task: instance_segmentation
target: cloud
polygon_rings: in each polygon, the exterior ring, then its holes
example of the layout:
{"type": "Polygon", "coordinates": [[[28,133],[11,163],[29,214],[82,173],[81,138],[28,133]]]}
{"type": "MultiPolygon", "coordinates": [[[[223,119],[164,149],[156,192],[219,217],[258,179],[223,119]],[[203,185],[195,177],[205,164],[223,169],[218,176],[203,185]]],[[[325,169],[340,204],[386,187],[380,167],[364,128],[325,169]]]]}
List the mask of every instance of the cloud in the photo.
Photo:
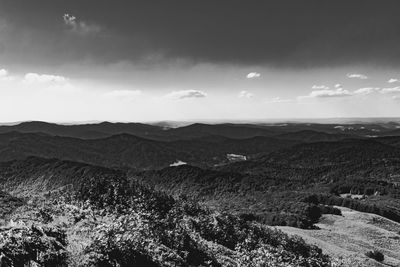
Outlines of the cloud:
{"type": "Polygon", "coordinates": [[[167,98],[176,99],[195,98],[203,98],[207,96],[207,95],[205,92],[197,90],[181,90],[179,91],[174,91],[166,95],[167,98]]]}
{"type": "Polygon", "coordinates": [[[395,93],[399,93],[400,91],[400,86],[396,86],[398,87],[386,88],[384,88],[379,91],[383,94],[395,93]]]}
{"type": "Polygon", "coordinates": [[[327,90],[330,88],[328,86],[322,85],[314,85],[313,84],[312,89],[317,90],[321,90],[322,89],[327,90]]]}
{"type": "Polygon", "coordinates": [[[64,24],[73,32],[82,35],[95,34],[100,32],[101,30],[100,26],[99,26],[95,24],[89,24],[83,21],[78,21],[78,20],[75,16],[68,14],[64,14],[63,17],[64,24]]]}
{"type": "Polygon", "coordinates": [[[347,90],[343,89],[341,84],[335,84],[334,87],[336,89],[329,89],[329,87],[325,86],[324,87],[320,86],[313,86],[313,89],[318,89],[313,91],[309,94],[310,95],[304,96],[297,97],[301,99],[303,98],[319,98],[338,97],[342,97],[351,96],[352,94],[347,90]]]}
{"type": "Polygon", "coordinates": [[[380,88],[368,87],[364,88],[361,88],[357,90],[356,90],[352,93],[355,95],[367,95],[381,90],[380,88]]]}
{"type": "Polygon", "coordinates": [[[257,72],[251,72],[247,74],[246,77],[246,78],[250,79],[259,78],[261,77],[261,74],[257,72]]]}
{"type": "Polygon", "coordinates": [[[291,99],[282,99],[279,97],[275,97],[269,100],[267,100],[267,103],[289,103],[295,101],[291,99]]]}
{"type": "Polygon", "coordinates": [[[26,83],[30,84],[33,83],[62,83],[67,81],[68,80],[66,77],[62,76],[46,74],[31,73],[27,73],[24,77],[23,82],[26,83]]]}
{"type": "Polygon", "coordinates": [[[4,69],[0,69],[0,81],[10,81],[14,80],[14,77],[10,76],[8,70],[4,69]]]}
{"type": "Polygon", "coordinates": [[[108,92],[103,95],[107,97],[120,98],[133,98],[141,95],[142,93],[142,91],[140,90],[115,90],[108,92]]]}
{"type": "Polygon", "coordinates": [[[5,69],[0,69],[0,77],[4,77],[8,76],[8,71],[5,69]]]}
{"type": "Polygon", "coordinates": [[[368,79],[368,77],[366,75],[354,73],[354,74],[349,73],[348,75],[347,73],[347,77],[349,78],[362,79],[368,79]]]}
{"type": "Polygon", "coordinates": [[[395,95],[397,96],[392,96],[392,99],[399,101],[400,99],[400,95],[395,95]]]}
{"type": "Polygon", "coordinates": [[[388,83],[395,83],[400,82],[400,80],[398,79],[392,78],[388,80],[388,83]]]}
{"type": "Polygon", "coordinates": [[[244,90],[245,91],[241,91],[238,95],[239,98],[251,98],[255,95],[254,94],[244,90]]]}
{"type": "Polygon", "coordinates": [[[313,91],[307,96],[302,96],[298,98],[321,98],[340,97],[345,97],[353,95],[347,90],[342,89],[344,88],[338,88],[334,90],[321,90],[313,91]]]}

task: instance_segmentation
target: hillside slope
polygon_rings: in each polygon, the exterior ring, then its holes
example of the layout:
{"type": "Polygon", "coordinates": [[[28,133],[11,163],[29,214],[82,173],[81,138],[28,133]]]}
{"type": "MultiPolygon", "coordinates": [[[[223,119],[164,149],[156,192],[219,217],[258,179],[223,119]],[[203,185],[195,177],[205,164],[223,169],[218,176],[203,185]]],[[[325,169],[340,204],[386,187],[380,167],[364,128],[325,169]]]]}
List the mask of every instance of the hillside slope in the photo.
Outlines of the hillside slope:
{"type": "Polygon", "coordinates": [[[313,225],[324,212],[337,212],[329,207],[316,205],[303,200],[313,193],[312,189],[314,185],[309,182],[305,182],[308,177],[296,174],[296,177],[287,179],[283,178],[282,169],[277,168],[271,171],[271,175],[252,175],[232,172],[228,172],[212,170],[207,170],[191,166],[178,166],[155,171],[148,171],[129,174],[130,179],[152,186],[167,193],[176,195],[183,194],[198,198],[208,205],[220,211],[227,211],[271,225],[289,225],[304,228],[312,228],[313,225]]]}
{"type": "Polygon", "coordinates": [[[275,136],[275,137],[279,139],[294,140],[298,140],[298,141],[311,143],[312,142],[324,142],[339,141],[345,139],[353,138],[356,136],[345,134],[320,132],[312,130],[301,130],[303,131],[290,132],[282,134],[275,136]]]}
{"type": "Polygon", "coordinates": [[[67,125],[50,123],[38,121],[33,121],[31,122],[25,122],[14,125],[4,125],[0,126],[0,133],[6,133],[14,131],[24,133],[42,133],[53,136],[71,137],[85,139],[94,139],[107,137],[119,134],[129,134],[143,137],[155,134],[163,130],[161,127],[146,124],[136,123],[115,123],[107,122],[88,124],[67,125]]]}
{"type": "Polygon", "coordinates": [[[322,207],[326,205],[337,205],[352,208],[360,211],[373,213],[400,222],[400,149],[372,140],[359,140],[347,139],[342,141],[332,142],[321,142],[296,145],[289,148],[275,151],[263,156],[249,160],[216,167],[212,170],[205,170],[188,166],[169,168],[156,171],[150,171],[133,175],[133,179],[149,184],[172,194],[177,193],[200,197],[207,203],[219,209],[226,210],[240,214],[247,212],[264,222],[273,225],[288,225],[300,227],[312,227],[313,222],[317,220],[321,213],[337,212],[333,209],[322,207]],[[350,195],[360,195],[359,199],[352,199],[350,195]]]}
{"type": "Polygon", "coordinates": [[[307,144],[300,144],[293,147],[272,153],[266,156],[264,160],[272,162],[290,163],[290,165],[309,166],[314,166],[329,165],[341,163],[367,161],[371,161],[381,159],[400,159],[400,151],[398,148],[378,142],[374,140],[367,140],[349,139],[347,140],[332,142],[319,142],[307,144]]]}
{"type": "Polygon", "coordinates": [[[22,266],[28,264],[43,266],[163,266],[255,266],[261,261],[267,266],[330,266],[330,259],[316,247],[307,245],[302,239],[289,237],[281,232],[225,213],[216,213],[202,207],[194,201],[183,198],[175,199],[134,182],[129,182],[123,172],[78,163],[31,158],[26,161],[17,161],[6,163],[0,166],[1,178],[0,183],[5,190],[26,198],[26,204],[18,207],[0,227],[0,241],[1,265],[12,266],[22,266]]]}
{"type": "Polygon", "coordinates": [[[305,230],[289,227],[277,227],[286,233],[298,235],[304,238],[307,242],[321,247],[324,252],[335,257],[341,257],[353,260],[362,266],[400,266],[400,248],[399,244],[400,236],[400,224],[386,219],[381,216],[359,212],[345,208],[340,208],[343,216],[331,215],[323,215],[320,222],[317,225],[321,228],[318,230],[305,230]],[[381,264],[365,256],[365,253],[372,250],[377,250],[382,252],[385,257],[384,264],[381,264]]]}
{"type": "Polygon", "coordinates": [[[297,141],[281,140],[265,137],[257,137],[248,139],[238,140],[220,137],[201,138],[189,141],[178,141],[168,142],[151,140],[127,134],[122,134],[100,139],[85,140],[67,137],[58,137],[41,134],[11,132],[0,135],[0,161],[7,161],[15,159],[22,159],[28,156],[55,158],[76,161],[109,167],[123,168],[152,169],[166,167],[179,160],[198,166],[211,166],[215,164],[228,163],[227,154],[233,153],[247,156],[259,153],[267,153],[294,145],[297,141]]]}

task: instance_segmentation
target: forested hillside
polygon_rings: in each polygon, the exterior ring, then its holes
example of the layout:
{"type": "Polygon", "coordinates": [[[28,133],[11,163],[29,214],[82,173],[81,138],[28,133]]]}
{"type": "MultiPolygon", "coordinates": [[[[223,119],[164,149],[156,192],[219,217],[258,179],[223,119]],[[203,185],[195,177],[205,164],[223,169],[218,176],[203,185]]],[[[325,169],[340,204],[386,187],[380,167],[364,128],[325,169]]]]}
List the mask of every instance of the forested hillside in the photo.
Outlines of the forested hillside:
{"type": "Polygon", "coordinates": [[[155,186],[159,189],[176,194],[186,194],[198,197],[208,204],[221,210],[228,210],[244,216],[252,216],[255,220],[272,225],[287,225],[310,229],[323,213],[339,213],[331,205],[349,207],[360,211],[374,213],[396,221],[400,223],[400,188],[399,184],[400,170],[400,154],[398,149],[373,140],[345,140],[337,142],[325,142],[296,145],[288,149],[284,149],[247,161],[239,162],[217,167],[216,170],[206,170],[188,166],[173,167],[156,171],[148,171],[141,173],[132,173],[132,178],[155,186]],[[352,199],[350,195],[359,195],[358,199],[352,199]]]}
{"type": "Polygon", "coordinates": [[[288,147],[298,142],[290,140],[282,140],[266,137],[257,137],[240,140],[217,136],[212,136],[190,140],[168,141],[155,141],[127,134],[122,134],[100,139],[85,140],[67,137],[57,137],[39,133],[28,133],[8,132],[0,135],[0,161],[7,161],[15,159],[22,159],[29,156],[33,156],[49,158],[56,158],[75,161],[109,167],[118,168],[153,169],[166,167],[179,160],[195,165],[204,167],[228,163],[227,154],[239,154],[251,157],[260,153],[265,153],[288,147]]]}
{"type": "Polygon", "coordinates": [[[198,124],[174,129],[122,124],[113,130],[121,132],[113,136],[111,123],[94,127],[105,127],[101,138],[75,138],[67,135],[83,135],[82,129],[93,129],[92,125],[69,128],[62,137],[57,134],[65,128],[52,125],[32,124],[23,125],[25,133],[12,131],[0,134],[0,213],[3,218],[0,222],[0,251],[4,256],[1,260],[4,266],[18,266],[35,262],[41,266],[130,266],[134,263],[139,266],[332,266],[340,266],[340,260],[328,258],[317,248],[296,237],[289,237],[270,226],[286,226],[318,230],[318,224],[325,214],[342,216],[336,205],[364,212],[373,213],[400,223],[400,151],[398,137],[379,137],[373,138],[357,135],[362,126],[356,131],[344,130],[328,125],[303,125],[271,126],[226,124],[217,126],[198,124]],[[135,136],[130,133],[142,129],[151,131],[153,136],[135,136]],[[47,126],[48,132],[29,132],[47,126]],[[327,130],[318,133],[315,129],[327,130]]]}
{"type": "Polygon", "coordinates": [[[318,248],[308,245],[302,239],[289,237],[281,232],[227,213],[215,212],[200,206],[196,201],[185,198],[174,198],[127,179],[123,173],[103,168],[70,162],[32,158],[27,161],[10,162],[3,165],[1,169],[1,182],[5,191],[9,190],[29,201],[25,203],[2,193],[1,209],[7,213],[6,221],[2,223],[0,230],[1,254],[1,264],[7,266],[17,266],[30,263],[34,263],[45,266],[132,266],[132,264],[140,266],[261,266],[329,266],[330,261],[318,248]],[[13,210],[3,210],[10,207],[9,202],[15,203],[13,210]],[[29,198],[24,192],[29,189],[29,198]],[[15,182],[11,182],[14,176],[15,182]]]}

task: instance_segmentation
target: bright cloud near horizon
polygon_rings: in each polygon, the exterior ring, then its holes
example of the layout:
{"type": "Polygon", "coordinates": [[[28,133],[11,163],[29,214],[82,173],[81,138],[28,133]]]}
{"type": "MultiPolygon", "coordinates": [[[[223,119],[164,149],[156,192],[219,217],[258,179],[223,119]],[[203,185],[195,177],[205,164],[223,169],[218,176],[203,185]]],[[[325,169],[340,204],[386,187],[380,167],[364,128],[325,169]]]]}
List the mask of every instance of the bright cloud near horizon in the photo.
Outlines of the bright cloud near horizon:
{"type": "Polygon", "coordinates": [[[63,76],[47,74],[28,73],[24,76],[23,82],[30,83],[37,83],[35,82],[43,83],[52,82],[59,83],[66,82],[67,80],[67,78],[63,77],[63,76]]]}
{"type": "Polygon", "coordinates": [[[324,89],[322,90],[327,90],[330,88],[328,86],[322,85],[314,85],[313,84],[312,89],[318,90],[322,89],[320,90],[324,89]]]}
{"type": "Polygon", "coordinates": [[[247,74],[246,77],[246,78],[251,79],[260,78],[261,76],[261,74],[257,72],[251,72],[247,74]]]}
{"type": "Polygon", "coordinates": [[[346,77],[351,78],[359,79],[364,80],[369,78],[365,75],[363,74],[355,74],[357,73],[351,74],[350,73],[346,75],[348,76],[346,77]]]}
{"type": "Polygon", "coordinates": [[[397,14],[388,14],[389,7],[376,7],[371,0],[343,3],[335,1],[323,4],[319,1],[268,4],[270,0],[262,1],[250,0],[251,4],[236,0],[223,0],[216,2],[199,1],[197,9],[182,0],[171,3],[135,0],[117,3],[101,0],[71,1],[56,0],[43,2],[14,0],[3,3],[0,12],[0,122],[39,120],[60,122],[104,120],[119,121],[203,120],[252,120],[282,118],[375,117],[400,116],[399,60],[396,56],[400,51],[400,35],[396,29],[400,19],[397,14]],[[361,2],[365,8],[363,12],[349,12],[345,10],[357,10],[361,2]],[[206,17],[200,10],[208,10],[206,17]],[[316,20],[310,24],[310,16],[316,20]],[[354,30],[360,35],[354,38],[354,30]],[[329,10],[338,10],[333,15],[329,10]]]}
{"type": "Polygon", "coordinates": [[[204,92],[199,90],[182,90],[178,91],[174,91],[166,95],[167,98],[177,99],[181,99],[198,98],[203,98],[207,96],[208,95],[204,92]]]}
{"type": "Polygon", "coordinates": [[[245,90],[241,91],[240,91],[238,95],[239,98],[250,98],[254,97],[254,94],[245,90]]]}

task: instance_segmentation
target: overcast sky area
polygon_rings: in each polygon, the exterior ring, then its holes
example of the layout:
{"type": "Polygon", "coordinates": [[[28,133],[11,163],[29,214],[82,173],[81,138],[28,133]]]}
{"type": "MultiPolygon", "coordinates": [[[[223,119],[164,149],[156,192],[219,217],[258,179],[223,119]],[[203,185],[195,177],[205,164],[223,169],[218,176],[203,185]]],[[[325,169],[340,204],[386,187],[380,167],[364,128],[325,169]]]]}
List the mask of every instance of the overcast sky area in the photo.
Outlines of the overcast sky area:
{"type": "Polygon", "coordinates": [[[35,120],[60,122],[104,120],[115,121],[211,120],[234,120],[286,118],[379,117],[400,117],[400,2],[396,0],[371,1],[367,0],[274,0],[142,0],[0,0],[0,122],[35,120]]]}

